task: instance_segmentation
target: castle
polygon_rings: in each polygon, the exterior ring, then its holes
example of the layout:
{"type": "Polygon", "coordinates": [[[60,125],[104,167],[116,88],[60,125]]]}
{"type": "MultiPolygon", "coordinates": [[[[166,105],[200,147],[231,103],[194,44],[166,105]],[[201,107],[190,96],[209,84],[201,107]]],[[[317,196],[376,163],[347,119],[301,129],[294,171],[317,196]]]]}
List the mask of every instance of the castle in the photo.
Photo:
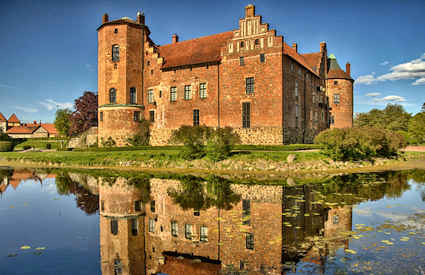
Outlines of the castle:
{"type": "Polygon", "coordinates": [[[276,30],[270,30],[268,24],[262,22],[261,16],[255,14],[255,7],[249,4],[245,9],[245,16],[239,20],[239,29],[180,42],[174,33],[171,44],[159,46],[152,41],[149,28],[145,23],[145,15],[139,12],[136,21],[126,17],[111,21],[106,13],[103,17],[102,23],[98,29],[98,137],[99,143],[111,137],[118,146],[126,145],[128,138],[137,134],[141,119],[145,118],[151,122],[151,145],[166,145],[173,130],[183,125],[204,125],[212,127],[231,127],[238,133],[245,144],[269,144],[310,143],[319,132],[330,127],[341,128],[353,126],[353,80],[350,75],[350,64],[347,63],[345,71],[340,68],[334,55],[328,55],[326,42],[320,42],[320,52],[299,54],[296,42],[289,46],[283,36],[276,35],[276,30]]]}

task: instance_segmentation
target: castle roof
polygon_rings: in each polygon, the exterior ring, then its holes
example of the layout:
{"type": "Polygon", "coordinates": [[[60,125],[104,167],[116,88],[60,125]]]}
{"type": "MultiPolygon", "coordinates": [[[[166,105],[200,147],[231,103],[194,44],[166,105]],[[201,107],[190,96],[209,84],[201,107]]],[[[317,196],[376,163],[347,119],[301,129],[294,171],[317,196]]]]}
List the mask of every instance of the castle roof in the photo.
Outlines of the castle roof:
{"type": "Polygon", "coordinates": [[[20,123],[20,121],[16,115],[16,114],[13,113],[8,120],[8,122],[13,123],[20,123]]]}
{"type": "Polygon", "coordinates": [[[169,68],[187,65],[192,65],[213,62],[217,62],[221,60],[220,54],[221,49],[225,44],[225,42],[233,37],[233,31],[221,33],[180,42],[164,45],[159,47],[159,52],[162,57],[164,57],[165,63],[162,68],[169,68]]]}
{"type": "Polygon", "coordinates": [[[317,72],[311,67],[309,66],[307,61],[303,55],[298,54],[296,50],[289,46],[288,44],[284,43],[284,54],[288,55],[315,75],[318,76],[319,76],[317,72]]]}
{"type": "Polygon", "coordinates": [[[336,59],[336,57],[332,54],[331,54],[328,59],[328,65],[329,63],[328,72],[328,76],[327,74],[328,79],[344,79],[353,80],[346,72],[341,69],[336,59]]]}
{"type": "Polygon", "coordinates": [[[7,121],[3,114],[0,112],[0,122],[4,122],[7,121]]]}
{"type": "Polygon", "coordinates": [[[22,126],[29,127],[36,127],[40,126],[46,130],[49,134],[50,135],[56,135],[58,134],[57,129],[56,129],[54,124],[52,123],[37,123],[35,120],[34,123],[31,123],[25,124],[22,126]]]}
{"type": "Polygon", "coordinates": [[[318,73],[320,72],[320,67],[323,53],[321,52],[314,52],[316,53],[311,53],[301,54],[304,58],[308,66],[314,70],[318,73]]]}

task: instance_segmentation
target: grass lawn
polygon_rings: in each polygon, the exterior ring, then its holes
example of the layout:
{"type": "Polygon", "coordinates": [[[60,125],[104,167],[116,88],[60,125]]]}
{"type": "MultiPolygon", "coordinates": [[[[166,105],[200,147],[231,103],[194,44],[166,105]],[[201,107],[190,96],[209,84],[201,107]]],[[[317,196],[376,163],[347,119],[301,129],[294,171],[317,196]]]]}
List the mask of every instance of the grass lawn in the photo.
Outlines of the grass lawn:
{"type": "Polygon", "coordinates": [[[56,149],[60,148],[61,140],[55,139],[29,139],[15,146],[14,150],[23,150],[27,147],[37,149],[56,149]]]}

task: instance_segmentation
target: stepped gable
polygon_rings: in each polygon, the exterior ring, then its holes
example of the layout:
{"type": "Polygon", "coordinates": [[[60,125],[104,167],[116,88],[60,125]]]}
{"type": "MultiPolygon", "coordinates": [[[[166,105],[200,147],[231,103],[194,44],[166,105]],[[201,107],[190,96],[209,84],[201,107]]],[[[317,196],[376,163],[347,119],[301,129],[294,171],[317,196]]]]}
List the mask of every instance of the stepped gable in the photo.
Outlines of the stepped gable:
{"type": "Polygon", "coordinates": [[[296,52],[292,47],[285,43],[284,44],[284,54],[288,55],[289,56],[307,69],[314,74],[319,77],[320,77],[318,74],[313,68],[309,66],[307,61],[304,56],[301,55],[296,52]]]}
{"type": "Polygon", "coordinates": [[[4,122],[7,121],[7,120],[1,112],[0,113],[0,122],[4,122]]]}
{"type": "Polygon", "coordinates": [[[335,55],[331,54],[328,59],[329,68],[328,71],[328,76],[327,74],[328,79],[344,79],[353,80],[346,72],[341,69],[336,59],[335,55]]]}
{"type": "Polygon", "coordinates": [[[16,114],[13,113],[8,120],[9,123],[20,123],[20,121],[16,115],[16,114]]]}
{"type": "Polygon", "coordinates": [[[221,49],[225,44],[225,42],[233,37],[233,31],[229,31],[221,33],[189,40],[174,43],[161,46],[159,46],[159,50],[160,56],[164,58],[165,62],[162,67],[163,69],[188,65],[192,65],[204,63],[217,62],[221,60],[221,49]]]}
{"type": "Polygon", "coordinates": [[[301,54],[301,56],[303,56],[305,60],[308,65],[309,66],[319,74],[322,57],[322,53],[320,52],[314,52],[316,53],[311,53],[301,54]]]}

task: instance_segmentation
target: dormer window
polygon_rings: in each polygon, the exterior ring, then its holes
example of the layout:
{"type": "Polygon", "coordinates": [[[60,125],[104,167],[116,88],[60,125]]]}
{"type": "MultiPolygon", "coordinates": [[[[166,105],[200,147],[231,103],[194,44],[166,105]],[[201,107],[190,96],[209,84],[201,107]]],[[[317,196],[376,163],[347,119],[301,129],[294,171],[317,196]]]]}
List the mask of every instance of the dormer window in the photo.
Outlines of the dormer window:
{"type": "Polygon", "coordinates": [[[113,45],[112,48],[112,61],[114,62],[118,62],[119,60],[119,45],[113,45]]]}

